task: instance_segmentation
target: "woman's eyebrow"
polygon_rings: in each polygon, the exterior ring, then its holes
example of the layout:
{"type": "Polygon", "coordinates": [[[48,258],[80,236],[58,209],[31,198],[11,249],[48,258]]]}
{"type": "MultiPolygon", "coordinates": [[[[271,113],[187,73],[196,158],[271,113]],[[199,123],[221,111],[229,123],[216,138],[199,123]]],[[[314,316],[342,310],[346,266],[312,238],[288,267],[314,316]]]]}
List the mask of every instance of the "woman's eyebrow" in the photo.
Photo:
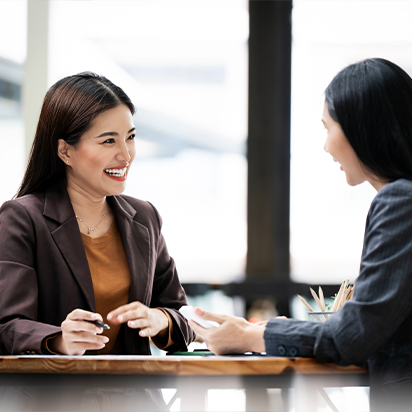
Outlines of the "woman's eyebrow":
{"type": "MultiPolygon", "coordinates": [[[[98,136],[95,136],[98,138],[108,136],[116,136],[120,135],[116,132],[106,132],[104,133],[103,133],[98,136]]],[[[128,131],[127,134],[128,134],[134,131],[135,129],[135,127],[134,127],[128,131]]]]}

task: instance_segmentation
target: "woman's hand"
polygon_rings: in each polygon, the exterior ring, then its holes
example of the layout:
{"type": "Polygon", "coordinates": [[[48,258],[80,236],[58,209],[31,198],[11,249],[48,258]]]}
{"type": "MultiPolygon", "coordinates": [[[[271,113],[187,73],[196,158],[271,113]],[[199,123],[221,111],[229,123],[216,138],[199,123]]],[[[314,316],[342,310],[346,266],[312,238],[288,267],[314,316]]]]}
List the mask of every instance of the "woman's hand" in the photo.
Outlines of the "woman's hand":
{"type": "Polygon", "coordinates": [[[190,320],[189,325],[195,332],[203,337],[209,349],[217,355],[241,353],[250,352],[265,352],[265,344],[263,336],[265,327],[248,322],[242,318],[226,315],[219,315],[204,311],[196,307],[195,313],[205,320],[210,320],[219,323],[219,327],[208,329],[204,328],[194,321],[190,320]]]}
{"type": "Polygon", "coordinates": [[[109,339],[105,336],[99,336],[99,334],[103,332],[103,328],[97,327],[93,324],[85,321],[86,320],[99,320],[103,321],[102,317],[98,314],[79,309],[76,309],[71,312],[61,324],[62,334],[48,341],[48,348],[54,352],[70,355],[83,355],[86,350],[98,350],[104,348],[109,339]]]}
{"type": "Polygon", "coordinates": [[[133,329],[140,329],[139,335],[143,337],[151,337],[158,336],[162,338],[167,335],[169,322],[167,316],[159,309],[152,309],[139,302],[133,302],[126,305],[121,306],[108,314],[107,319],[110,322],[114,324],[127,323],[127,326],[133,329]]]}

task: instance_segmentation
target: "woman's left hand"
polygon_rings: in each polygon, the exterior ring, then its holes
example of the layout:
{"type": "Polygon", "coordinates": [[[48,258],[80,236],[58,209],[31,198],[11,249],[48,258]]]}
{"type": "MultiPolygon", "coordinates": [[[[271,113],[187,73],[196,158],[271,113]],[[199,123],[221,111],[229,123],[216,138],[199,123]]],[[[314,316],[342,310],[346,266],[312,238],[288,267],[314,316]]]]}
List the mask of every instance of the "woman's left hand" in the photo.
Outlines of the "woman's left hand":
{"type": "Polygon", "coordinates": [[[153,337],[159,335],[166,335],[168,331],[168,319],[164,312],[159,309],[152,309],[139,302],[133,302],[126,305],[121,306],[108,314],[107,319],[110,323],[116,324],[127,323],[127,326],[133,329],[140,329],[139,335],[143,337],[153,337]]]}
{"type": "Polygon", "coordinates": [[[203,337],[209,349],[217,355],[246,353],[250,351],[255,352],[265,352],[264,333],[266,327],[251,323],[242,318],[228,315],[219,315],[204,311],[196,307],[195,313],[203,319],[217,322],[221,326],[208,329],[204,328],[194,321],[190,320],[189,325],[195,332],[203,337]]]}

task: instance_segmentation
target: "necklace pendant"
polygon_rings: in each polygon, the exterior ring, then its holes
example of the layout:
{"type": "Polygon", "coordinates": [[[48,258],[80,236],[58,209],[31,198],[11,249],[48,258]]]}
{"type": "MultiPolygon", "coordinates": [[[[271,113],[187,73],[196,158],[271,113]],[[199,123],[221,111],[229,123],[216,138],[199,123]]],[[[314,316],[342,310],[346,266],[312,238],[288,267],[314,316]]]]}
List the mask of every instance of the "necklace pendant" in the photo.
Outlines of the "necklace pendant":
{"type": "Polygon", "coordinates": [[[90,235],[91,232],[96,230],[97,228],[103,220],[107,212],[107,205],[106,208],[102,217],[100,221],[96,226],[92,228],[88,227],[88,225],[80,218],[76,215],[75,214],[76,218],[77,219],[87,227],[88,231],[88,235],[90,235]]]}

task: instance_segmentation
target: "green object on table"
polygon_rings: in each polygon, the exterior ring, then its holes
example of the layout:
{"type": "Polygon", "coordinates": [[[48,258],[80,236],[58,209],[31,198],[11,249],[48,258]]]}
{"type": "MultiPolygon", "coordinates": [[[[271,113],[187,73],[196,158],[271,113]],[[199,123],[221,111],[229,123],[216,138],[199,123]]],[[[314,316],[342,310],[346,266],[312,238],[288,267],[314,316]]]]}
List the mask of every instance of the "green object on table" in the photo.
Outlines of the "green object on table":
{"type": "MultiPolygon", "coordinates": [[[[190,352],[168,352],[167,355],[176,356],[216,356],[214,353],[208,350],[201,350],[198,349],[190,352]]],[[[230,357],[266,357],[266,353],[250,352],[246,352],[248,353],[241,353],[235,354],[237,353],[223,355],[225,356],[230,357]]]]}
{"type": "Polygon", "coordinates": [[[176,356],[214,356],[214,353],[210,351],[206,350],[197,350],[199,351],[185,352],[173,352],[167,353],[167,355],[176,356]]]}

